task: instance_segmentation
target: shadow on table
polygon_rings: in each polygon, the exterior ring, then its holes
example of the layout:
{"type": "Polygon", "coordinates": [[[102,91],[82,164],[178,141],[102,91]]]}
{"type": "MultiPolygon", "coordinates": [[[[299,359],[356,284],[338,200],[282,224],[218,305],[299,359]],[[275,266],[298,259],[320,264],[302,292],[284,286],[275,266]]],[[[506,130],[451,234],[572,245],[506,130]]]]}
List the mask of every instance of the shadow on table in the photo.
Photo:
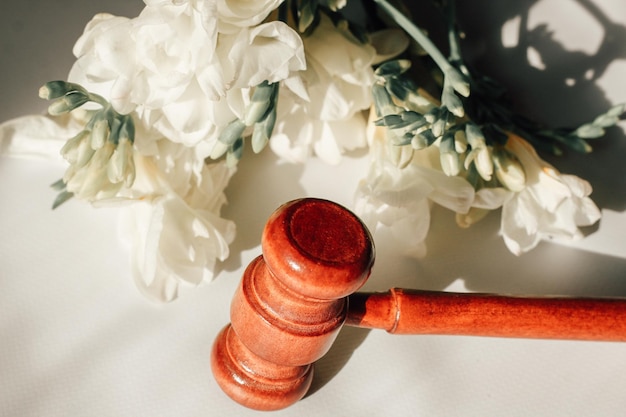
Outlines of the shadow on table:
{"type": "Polygon", "coordinates": [[[357,349],[365,340],[371,330],[369,329],[357,328],[344,326],[327,354],[315,363],[314,378],[311,386],[307,394],[308,397],[313,394],[324,386],[329,382],[346,366],[353,354],[357,349]]]}
{"type": "MultiPolygon", "coordinates": [[[[467,35],[463,44],[464,55],[470,65],[501,83],[508,91],[512,107],[520,114],[551,128],[574,127],[592,120],[597,115],[606,111],[613,105],[606,94],[611,93],[626,101],[626,91],[615,91],[616,88],[626,89],[622,80],[611,77],[618,85],[600,85],[600,80],[615,62],[626,59],[626,26],[616,22],[591,0],[578,0],[568,5],[575,17],[570,20],[579,23],[579,30],[589,32],[589,38],[599,42],[595,52],[587,52],[564,45],[559,39],[560,33],[553,31],[547,23],[532,25],[532,8],[539,3],[535,0],[504,2],[493,0],[478,0],[471,2],[458,2],[458,13],[461,27],[467,35]],[[510,39],[505,42],[502,35],[505,25],[510,39]]],[[[579,176],[589,181],[594,188],[593,199],[601,208],[619,211],[626,210],[626,193],[615,191],[626,189],[626,138],[622,128],[609,128],[605,137],[590,142],[595,151],[587,156],[568,151],[563,157],[541,155],[563,172],[579,176]]]]}

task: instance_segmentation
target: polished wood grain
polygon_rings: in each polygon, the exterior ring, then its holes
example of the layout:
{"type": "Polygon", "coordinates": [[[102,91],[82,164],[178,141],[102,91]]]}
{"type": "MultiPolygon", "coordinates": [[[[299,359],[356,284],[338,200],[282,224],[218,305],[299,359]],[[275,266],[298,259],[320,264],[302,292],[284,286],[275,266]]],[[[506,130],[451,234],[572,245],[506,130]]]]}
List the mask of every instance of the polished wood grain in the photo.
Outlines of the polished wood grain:
{"type": "Polygon", "coordinates": [[[395,334],[427,334],[612,341],[626,341],[626,300],[573,298],[523,297],[394,289],[384,293],[355,293],[369,276],[375,257],[373,241],[367,229],[355,215],[340,205],[324,200],[307,198],[293,201],[280,207],[268,220],[262,236],[262,254],[247,267],[231,304],[231,323],[216,337],[211,356],[212,369],[217,382],[227,395],[247,407],[265,411],[284,408],[301,399],[306,393],[313,377],[313,364],[327,352],[344,323],[354,326],[382,329],[395,334]]]}
{"type": "Polygon", "coordinates": [[[626,300],[556,297],[518,297],[487,294],[442,292],[399,289],[392,289],[385,293],[356,293],[349,297],[350,310],[345,324],[360,327],[383,329],[395,334],[422,334],[457,335],[601,341],[626,341],[626,300]]]}
{"type": "Polygon", "coordinates": [[[369,275],[374,259],[374,249],[370,234],[357,217],[339,205],[323,200],[305,199],[290,202],[280,207],[268,220],[262,236],[262,256],[257,257],[247,268],[231,304],[231,324],[221,332],[214,345],[211,359],[213,371],[217,381],[227,395],[247,407],[260,410],[274,410],[283,408],[300,399],[306,392],[311,382],[313,369],[310,364],[323,356],[331,346],[347,316],[347,296],[361,287],[369,275]]]}

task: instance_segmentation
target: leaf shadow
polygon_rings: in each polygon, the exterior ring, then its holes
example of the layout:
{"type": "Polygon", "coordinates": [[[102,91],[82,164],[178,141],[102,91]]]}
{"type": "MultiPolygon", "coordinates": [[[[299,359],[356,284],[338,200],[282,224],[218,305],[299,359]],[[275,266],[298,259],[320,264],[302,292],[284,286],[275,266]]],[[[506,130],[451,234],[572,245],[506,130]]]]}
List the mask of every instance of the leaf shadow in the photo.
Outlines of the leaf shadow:
{"type": "MultiPolygon", "coordinates": [[[[577,0],[570,6],[579,8],[578,13],[591,23],[596,22],[601,29],[599,47],[591,53],[577,49],[571,50],[559,40],[559,34],[546,23],[532,25],[531,12],[537,1],[500,2],[496,0],[478,0],[473,2],[458,2],[459,24],[466,35],[463,44],[464,55],[469,64],[484,74],[497,80],[507,89],[512,107],[520,114],[549,127],[574,127],[592,120],[597,115],[604,112],[617,103],[612,103],[599,81],[607,72],[613,63],[626,59],[626,26],[614,21],[592,0],[577,0]],[[517,22],[517,43],[506,43],[503,39],[503,29],[512,22],[517,22]],[[489,10],[489,13],[471,13],[472,9],[489,10]]],[[[541,155],[563,172],[577,175],[589,181],[594,189],[593,199],[600,207],[617,211],[626,211],[626,194],[614,192],[626,188],[626,165],[622,164],[626,156],[626,137],[622,128],[614,127],[608,129],[605,137],[591,142],[594,152],[585,155],[567,151],[565,156],[541,155]]],[[[617,93],[626,100],[626,91],[617,93]]],[[[580,30],[592,30],[581,25],[580,30]]]]}

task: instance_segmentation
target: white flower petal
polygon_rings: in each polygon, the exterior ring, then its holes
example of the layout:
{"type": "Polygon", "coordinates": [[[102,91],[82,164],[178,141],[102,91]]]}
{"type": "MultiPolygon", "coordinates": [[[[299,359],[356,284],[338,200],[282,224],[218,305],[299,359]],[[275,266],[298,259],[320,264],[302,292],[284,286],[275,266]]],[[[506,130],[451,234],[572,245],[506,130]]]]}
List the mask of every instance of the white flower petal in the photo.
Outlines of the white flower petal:
{"type": "Polygon", "coordinates": [[[235,233],[235,223],[219,217],[219,211],[225,202],[223,190],[234,171],[221,162],[204,168],[198,181],[191,180],[193,186],[181,195],[163,183],[162,195],[153,199],[134,203],[125,210],[121,225],[121,231],[125,234],[124,238],[133,243],[131,247],[131,261],[136,282],[144,293],[159,301],[169,301],[176,297],[181,284],[196,286],[215,277],[215,269],[217,261],[226,259],[229,253],[229,244],[233,241],[235,233]]]}
{"type": "Polygon", "coordinates": [[[506,200],[510,199],[512,192],[504,188],[499,187],[497,188],[483,188],[477,191],[476,191],[474,200],[472,204],[473,207],[490,210],[496,209],[502,206],[506,200]]]}
{"type": "Polygon", "coordinates": [[[515,198],[506,203],[503,207],[501,218],[501,233],[506,245],[513,254],[519,255],[532,249],[539,243],[540,239],[537,230],[536,214],[531,211],[527,206],[527,204],[523,199],[515,198]]]}
{"type": "Polygon", "coordinates": [[[220,31],[227,32],[235,31],[239,28],[255,26],[264,20],[268,16],[271,11],[275,9],[281,4],[283,0],[217,0],[217,8],[219,15],[219,19],[220,31]]]}
{"type": "Polygon", "coordinates": [[[575,176],[563,175],[540,158],[529,144],[519,137],[511,136],[506,147],[521,161],[527,174],[528,184],[526,188],[518,193],[514,193],[503,205],[501,231],[507,245],[512,252],[519,254],[534,248],[542,238],[580,239],[582,235],[578,227],[594,224],[600,217],[600,211],[588,196],[592,191],[589,183],[575,176]]]}
{"type": "Polygon", "coordinates": [[[228,58],[232,63],[235,70],[233,87],[253,87],[265,81],[272,83],[288,78],[292,72],[299,71],[306,67],[302,42],[299,35],[285,24],[278,21],[274,21],[249,29],[243,29],[235,39],[228,53],[228,58]]]}
{"type": "Polygon", "coordinates": [[[281,156],[293,160],[303,161],[313,152],[329,163],[337,163],[345,151],[365,146],[366,120],[360,113],[372,105],[371,88],[374,78],[371,66],[375,53],[374,49],[369,45],[360,44],[344,34],[342,29],[335,27],[327,17],[321,16],[319,26],[308,36],[303,38],[307,67],[299,72],[297,76],[290,76],[282,83],[289,88],[280,89],[277,121],[274,136],[270,141],[271,148],[281,156]],[[298,118],[293,117],[292,108],[298,108],[298,118]],[[354,129],[352,134],[347,129],[354,129]]]}

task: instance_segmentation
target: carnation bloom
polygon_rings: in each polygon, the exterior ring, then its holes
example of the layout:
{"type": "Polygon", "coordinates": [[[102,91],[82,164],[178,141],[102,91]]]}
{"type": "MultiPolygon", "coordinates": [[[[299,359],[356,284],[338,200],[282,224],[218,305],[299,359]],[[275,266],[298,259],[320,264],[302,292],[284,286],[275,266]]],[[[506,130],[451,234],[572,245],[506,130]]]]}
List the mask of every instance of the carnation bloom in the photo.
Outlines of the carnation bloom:
{"type": "Polygon", "coordinates": [[[220,20],[219,19],[220,31],[224,32],[234,31],[238,28],[245,27],[250,27],[260,23],[275,9],[284,1],[282,0],[217,0],[216,2],[220,20]]]}
{"type": "Polygon", "coordinates": [[[376,57],[376,51],[371,45],[360,43],[345,31],[335,26],[326,15],[321,15],[319,24],[310,36],[303,38],[307,67],[300,75],[305,90],[296,89],[302,85],[292,81],[286,85],[291,88],[281,89],[278,107],[278,117],[274,134],[270,142],[271,149],[282,158],[290,162],[303,163],[313,152],[327,163],[338,164],[344,151],[366,146],[366,117],[361,113],[372,105],[371,88],[374,81],[372,66],[376,57]]]}
{"type": "MultiPolygon", "coordinates": [[[[242,117],[252,87],[264,81],[279,82],[305,67],[304,54],[300,37],[284,23],[275,21],[252,27],[237,27],[237,31],[222,33],[217,29],[221,16],[217,6],[214,2],[196,0],[185,2],[161,1],[148,1],[147,6],[137,18],[129,19],[100,13],[89,23],[74,49],[77,60],[70,73],[69,79],[110,100],[114,108],[123,115],[135,110],[139,117],[170,140],[191,147],[204,142],[207,156],[220,131],[234,119],[242,117]]],[[[242,7],[232,10],[246,10],[242,7]]]]}
{"type": "Polygon", "coordinates": [[[191,181],[176,181],[185,185],[181,193],[170,187],[170,183],[164,182],[162,172],[157,168],[154,160],[144,158],[139,164],[145,177],[137,181],[150,188],[154,187],[152,197],[125,207],[120,224],[121,235],[131,242],[131,264],[135,281],[140,289],[149,297],[158,301],[170,301],[178,296],[180,285],[196,286],[214,279],[216,272],[216,262],[225,260],[229,254],[229,245],[235,237],[235,224],[220,217],[220,210],[226,201],[223,191],[234,171],[223,162],[216,162],[209,165],[203,165],[199,176],[191,175],[191,181]]]}
{"type": "Polygon", "coordinates": [[[395,147],[385,138],[385,127],[376,127],[370,130],[373,134],[370,141],[372,162],[367,176],[359,185],[356,197],[356,211],[373,231],[383,228],[388,230],[400,245],[403,245],[407,254],[418,257],[425,255],[425,241],[430,225],[430,208],[433,202],[459,213],[467,213],[474,198],[474,189],[467,181],[459,177],[447,176],[437,164],[438,158],[436,149],[432,147],[408,153],[411,160],[399,167],[390,151],[390,147],[395,147]]]}
{"type": "MultiPolygon", "coordinates": [[[[61,128],[54,131],[54,136],[74,137],[60,151],[71,164],[64,178],[60,202],[73,195],[99,205],[118,205],[123,202],[123,224],[121,229],[129,243],[135,279],[141,289],[153,299],[168,301],[176,297],[181,283],[198,284],[214,278],[216,261],[226,259],[235,231],[234,224],[220,217],[219,212],[225,201],[223,191],[234,171],[223,162],[205,163],[221,129],[234,119],[243,117],[252,88],[263,82],[276,83],[305,68],[303,46],[298,34],[282,22],[259,23],[280,1],[239,2],[146,0],[146,6],[138,17],[131,19],[104,14],[95,15],[73,48],[77,58],[68,79],[102,98],[98,103],[117,119],[129,121],[128,134],[118,134],[106,141],[111,130],[97,128],[99,122],[89,123],[79,135],[61,128]]],[[[124,133],[126,124],[115,130],[124,133]]]]}
{"type": "Polygon", "coordinates": [[[526,175],[526,186],[521,192],[513,193],[503,204],[501,223],[501,233],[508,248],[514,253],[518,255],[534,248],[542,238],[580,239],[583,235],[578,227],[591,225],[598,221],[601,216],[600,210],[588,196],[591,194],[592,188],[588,182],[575,176],[561,174],[556,169],[540,158],[530,144],[516,135],[510,135],[505,147],[520,160],[526,175]]]}

